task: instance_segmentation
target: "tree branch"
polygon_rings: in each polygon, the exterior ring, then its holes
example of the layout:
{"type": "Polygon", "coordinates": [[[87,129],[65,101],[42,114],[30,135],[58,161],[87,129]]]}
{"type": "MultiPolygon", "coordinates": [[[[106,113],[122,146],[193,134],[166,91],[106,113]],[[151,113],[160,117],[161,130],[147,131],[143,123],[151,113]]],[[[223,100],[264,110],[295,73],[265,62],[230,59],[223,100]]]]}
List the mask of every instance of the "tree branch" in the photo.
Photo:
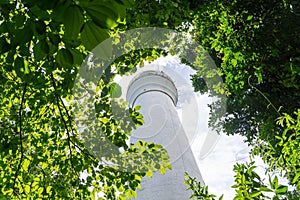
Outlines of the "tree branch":
{"type": "MultiPolygon", "coordinates": [[[[75,132],[72,125],[72,120],[67,108],[64,103],[61,97],[60,96],[58,97],[67,115],[68,121],[69,121],[69,125],[71,129],[72,135],[76,135],[75,134],[74,132],[75,132]]],[[[70,142],[83,153],[87,156],[95,163],[98,163],[95,160],[94,156],[89,153],[86,152],[79,146],[73,141],[70,138],[70,142]]]]}
{"type": "Polygon", "coordinates": [[[68,110],[65,105],[61,97],[59,97],[59,99],[66,113],[69,123],[69,125],[71,129],[72,135],[74,135],[74,131],[72,126],[72,122],[71,119],[72,121],[70,114],[69,116],[68,110]]]}
{"type": "MultiPolygon", "coordinates": [[[[23,161],[24,155],[23,143],[22,126],[22,113],[23,107],[25,96],[27,89],[27,83],[24,83],[23,93],[21,99],[20,107],[18,115],[19,115],[19,134],[20,144],[20,148],[21,156],[19,164],[14,176],[13,190],[15,190],[15,186],[17,178],[19,172],[23,161]]],[[[15,191],[14,192],[15,194],[15,191]]]]}
{"type": "Polygon", "coordinates": [[[71,138],[70,133],[66,120],[64,118],[60,105],[60,98],[58,94],[57,93],[57,88],[55,80],[53,74],[51,73],[52,84],[55,91],[55,95],[57,103],[58,108],[59,110],[60,116],[62,120],[66,130],[67,131],[68,143],[70,155],[70,161],[73,169],[76,174],[75,166],[74,168],[73,158],[71,142],[71,138]]]}

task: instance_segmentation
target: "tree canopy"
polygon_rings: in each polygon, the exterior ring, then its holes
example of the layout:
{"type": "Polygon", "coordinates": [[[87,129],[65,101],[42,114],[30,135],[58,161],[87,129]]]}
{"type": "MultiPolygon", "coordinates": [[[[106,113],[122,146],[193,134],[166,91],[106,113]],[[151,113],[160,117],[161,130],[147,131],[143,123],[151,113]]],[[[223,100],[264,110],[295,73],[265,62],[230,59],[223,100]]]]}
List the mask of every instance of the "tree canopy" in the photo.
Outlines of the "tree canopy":
{"type": "MultiPolygon", "coordinates": [[[[299,186],[299,155],[292,152],[299,142],[297,136],[300,132],[296,129],[299,119],[300,94],[299,85],[300,67],[299,63],[300,53],[299,45],[300,41],[299,34],[299,4],[292,1],[215,1],[201,4],[195,23],[195,28],[194,32],[201,43],[215,60],[219,68],[219,73],[223,77],[224,85],[228,97],[227,102],[227,113],[222,125],[227,134],[238,134],[246,136],[248,144],[255,146],[251,154],[262,156],[266,162],[270,164],[270,169],[286,170],[285,176],[289,179],[291,184],[299,186]],[[290,150],[287,156],[285,147],[290,150]]],[[[201,78],[210,74],[200,70],[194,80],[200,87],[195,88],[202,92],[205,85],[201,84],[201,78]]]]}
{"type": "MultiPolygon", "coordinates": [[[[125,12],[132,2],[128,1],[33,1],[9,1],[1,1],[1,21],[0,25],[1,45],[1,91],[0,95],[1,101],[0,119],[1,123],[0,167],[1,175],[0,186],[1,190],[0,197],[6,199],[30,198],[39,199],[43,198],[70,199],[94,199],[96,194],[105,199],[124,199],[136,196],[135,190],[140,187],[140,178],[146,175],[151,176],[152,171],[160,170],[164,171],[169,168],[168,157],[162,147],[156,144],[140,142],[137,146],[129,146],[125,143],[132,129],[144,122],[136,109],[126,109],[125,105],[119,105],[124,112],[121,116],[112,115],[110,98],[114,95],[116,85],[111,81],[115,73],[121,74],[131,69],[135,65],[120,66],[114,74],[109,70],[104,73],[99,86],[101,93],[95,102],[95,107],[98,113],[98,121],[89,125],[100,128],[94,130],[99,143],[94,143],[92,152],[84,146],[74,123],[73,106],[70,102],[73,98],[72,91],[79,67],[83,60],[93,48],[107,38],[125,30],[126,23],[125,12]],[[144,159],[138,164],[140,171],[136,168],[135,172],[119,170],[108,164],[112,157],[103,153],[113,151],[106,146],[107,141],[125,150],[122,154],[125,158],[129,151],[141,155],[134,160],[144,159]],[[156,156],[162,158],[162,163],[153,163],[150,159],[156,156]],[[101,153],[102,157],[96,157],[94,153],[101,153]],[[124,113],[128,113],[127,119],[124,113]]],[[[116,63],[125,63],[126,57],[119,59],[116,63]]]]}

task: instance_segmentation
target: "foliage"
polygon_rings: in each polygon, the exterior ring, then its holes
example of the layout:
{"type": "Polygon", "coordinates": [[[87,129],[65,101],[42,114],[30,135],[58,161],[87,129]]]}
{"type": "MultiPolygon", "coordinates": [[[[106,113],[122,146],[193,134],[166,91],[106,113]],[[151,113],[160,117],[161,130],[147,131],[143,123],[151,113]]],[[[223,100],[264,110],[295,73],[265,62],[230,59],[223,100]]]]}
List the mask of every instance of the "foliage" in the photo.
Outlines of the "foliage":
{"type": "MultiPolygon", "coordinates": [[[[210,54],[213,58],[218,68],[218,75],[222,76],[224,83],[225,91],[221,91],[227,95],[227,105],[226,116],[219,122],[227,134],[237,134],[245,136],[249,145],[255,145],[252,154],[263,156],[266,163],[270,164],[269,170],[281,169],[286,171],[285,175],[289,180],[291,185],[297,184],[299,180],[298,172],[299,166],[298,146],[296,133],[299,132],[287,125],[283,126],[276,125],[276,119],[286,119],[300,107],[300,92],[299,88],[300,82],[300,67],[299,5],[293,1],[242,1],[238,0],[230,1],[203,1],[197,5],[196,19],[192,22],[194,29],[191,33],[210,54]],[[283,115],[280,113],[288,113],[283,115]]],[[[200,69],[196,76],[192,77],[196,91],[207,92],[209,88],[202,82],[214,76],[209,70],[200,69]]]]}
{"type": "MultiPolygon", "coordinates": [[[[194,198],[201,200],[214,200],[216,199],[216,195],[212,194],[211,195],[208,191],[208,186],[202,186],[200,182],[197,182],[196,178],[194,178],[190,177],[186,172],[185,177],[185,183],[188,187],[187,190],[189,190],[193,191],[193,193],[190,197],[190,199],[196,199],[194,198]]],[[[223,199],[223,195],[218,199],[221,200],[223,199]]]]}
{"type": "MultiPolygon", "coordinates": [[[[269,174],[269,183],[265,184],[254,170],[255,169],[254,162],[247,164],[243,164],[236,163],[234,167],[235,177],[235,184],[231,187],[234,188],[236,193],[234,198],[235,200],[244,199],[271,199],[275,200],[280,199],[290,199],[292,200],[299,199],[298,195],[288,190],[288,186],[283,185],[279,184],[277,175],[273,179],[269,174]]],[[[193,191],[191,198],[210,200],[215,200],[216,196],[212,194],[209,194],[208,190],[208,186],[201,186],[201,184],[187,174],[185,182],[188,186],[189,190],[193,191]]],[[[220,198],[221,199],[223,198],[223,194],[220,198]]]]}
{"type": "Polygon", "coordinates": [[[141,0],[135,4],[128,9],[127,21],[128,21],[127,25],[129,29],[143,27],[159,27],[172,29],[179,30],[187,30],[188,27],[186,23],[191,22],[194,16],[193,8],[192,10],[191,7],[192,2],[188,0],[165,0],[153,1],[145,0],[141,0]]]}
{"type": "MultiPolygon", "coordinates": [[[[0,2],[1,9],[0,18],[0,61],[1,65],[0,92],[0,151],[0,199],[30,198],[39,199],[43,198],[54,199],[94,199],[96,193],[106,199],[122,199],[134,197],[136,188],[140,187],[141,177],[159,169],[170,168],[167,155],[160,145],[142,142],[137,146],[127,146],[126,141],[132,129],[144,123],[137,109],[126,110],[126,105],[117,104],[124,113],[128,113],[127,118],[112,115],[112,98],[119,95],[117,85],[111,83],[115,74],[132,70],[135,64],[124,66],[126,55],[114,64],[121,63],[114,73],[107,69],[101,78],[105,82],[99,83],[101,93],[94,105],[98,113],[98,120],[92,124],[96,127],[93,133],[99,143],[92,143],[96,148],[94,152],[84,146],[75,125],[73,113],[72,90],[79,66],[91,49],[107,38],[125,29],[125,22],[126,8],[131,5],[132,1],[89,1],[85,0],[73,1],[69,0],[39,1],[28,0],[20,1],[5,0],[0,2]],[[136,152],[134,160],[144,165],[136,164],[134,173],[122,170],[107,164],[113,157],[104,154],[107,150],[105,145],[108,141],[125,150],[117,155],[125,157],[132,152],[136,152]],[[162,162],[153,164],[153,159],[158,159],[163,157],[162,162]],[[104,157],[95,156],[98,151],[104,157]]],[[[122,166],[128,164],[124,158],[122,166]]],[[[140,61],[139,56],[135,61],[140,61]]]]}
{"type": "MultiPolygon", "coordinates": [[[[228,98],[228,108],[225,128],[229,134],[237,133],[247,136],[249,142],[258,137],[266,140],[270,139],[264,129],[272,128],[276,132],[276,128],[274,128],[274,121],[278,116],[276,112],[255,88],[264,93],[277,110],[281,107],[282,111],[288,112],[292,112],[299,107],[299,41],[299,37],[292,37],[299,34],[299,16],[292,12],[289,7],[282,1],[220,1],[208,2],[204,1],[199,7],[198,15],[194,22],[195,29],[193,33],[204,47],[211,55],[219,68],[219,74],[223,76],[224,84],[228,98]]],[[[209,79],[209,72],[199,70],[198,75],[209,79]]],[[[200,90],[199,86],[196,90],[200,90]]]]}
{"type": "Polygon", "coordinates": [[[270,169],[279,169],[283,171],[290,182],[291,185],[296,185],[298,192],[300,188],[299,178],[300,176],[300,164],[299,150],[300,117],[300,111],[298,108],[298,111],[294,113],[296,117],[294,118],[289,115],[285,113],[277,119],[277,124],[285,128],[282,134],[275,136],[277,141],[275,148],[271,143],[265,143],[256,145],[253,151],[254,154],[260,154],[260,152],[264,152],[262,158],[270,164],[270,169]]]}
{"type": "Polygon", "coordinates": [[[283,196],[281,195],[286,195],[287,193],[288,186],[281,185],[280,186],[278,182],[278,178],[276,175],[273,180],[269,175],[269,182],[270,186],[268,187],[263,183],[261,179],[255,171],[254,172],[255,167],[253,162],[249,164],[239,164],[237,163],[234,167],[234,171],[236,172],[235,179],[235,185],[231,186],[236,189],[236,194],[235,199],[279,199],[283,196]],[[269,194],[266,196],[265,192],[269,194]]]}

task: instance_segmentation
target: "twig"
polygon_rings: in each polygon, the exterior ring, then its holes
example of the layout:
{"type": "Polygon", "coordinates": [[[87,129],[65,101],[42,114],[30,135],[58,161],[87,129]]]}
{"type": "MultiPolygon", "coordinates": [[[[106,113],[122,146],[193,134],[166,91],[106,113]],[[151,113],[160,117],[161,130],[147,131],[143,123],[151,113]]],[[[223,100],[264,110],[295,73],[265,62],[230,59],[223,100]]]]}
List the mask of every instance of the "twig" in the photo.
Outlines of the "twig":
{"type": "Polygon", "coordinates": [[[51,73],[52,84],[54,88],[55,92],[56,99],[58,108],[59,110],[60,116],[64,124],[65,128],[67,132],[68,139],[68,143],[70,155],[70,161],[73,169],[76,174],[75,166],[74,168],[73,158],[71,142],[71,138],[69,130],[67,123],[64,118],[60,105],[60,101],[59,98],[60,98],[57,93],[57,88],[55,80],[53,74],[51,73]]]}
{"type": "MultiPolygon", "coordinates": [[[[96,162],[94,156],[89,153],[86,152],[79,146],[73,141],[71,140],[70,133],[68,130],[67,124],[65,120],[64,119],[63,117],[64,124],[67,130],[68,136],[68,142],[73,144],[74,146],[74,147],[78,148],[81,152],[87,156],[95,163],[97,163],[97,160],[96,162]]],[[[69,122],[69,126],[70,124],[72,134],[74,134],[74,129],[72,128],[71,117],[68,112],[68,110],[65,105],[62,99],[57,95],[55,95],[61,102],[67,115],[69,122]]],[[[52,73],[51,76],[53,82],[54,80],[55,88],[53,84],[53,86],[55,89],[56,91],[56,86],[55,81],[52,73]]],[[[60,113],[62,113],[60,107],[59,108],[60,113]]]]}
{"type": "MultiPolygon", "coordinates": [[[[62,105],[63,105],[65,111],[67,115],[68,121],[69,119],[69,124],[71,128],[72,135],[75,135],[74,131],[75,132],[72,125],[72,120],[67,108],[64,103],[61,97],[59,97],[60,100],[62,105]]],[[[81,147],[77,145],[74,141],[70,140],[71,143],[76,147],[83,153],[89,157],[94,163],[98,163],[95,160],[94,156],[89,153],[88,153],[83,150],[82,149],[81,147]]]]}
{"type": "Polygon", "coordinates": [[[22,112],[25,96],[25,95],[27,88],[27,84],[25,81],[24,86],[23,93],[21,99],[20,107],[19,112],[19,130],[20,146],[21,156],[20,161],[18,165],[18,167],[15,173],[14,178],[13,190],[15,190],[15,186],[18,174],[20,170],[23,161],[24,155],[23,144],[22,125],[22,112]]]}
{"type": "Polygon", "coordinates": [[[61,103],[62,104],[65,111],[66,112],[69,123],[71,130],[73,136],[74,134],[74,130],[73,130],[71,118],[68,112],[68,110],[65,105],[61,97],[59,97],[59,99],[61,103]]]}
{"type": "MultiPolygon", "coordinates": [[[[65,105],[62,99],[61,98],[60,96],[59,98],[63,106],[66,113],[67,113],[68,121],[69,119],[69,124],[71,128],[72,135],[76,135],[74,133],[74,129],[72,127],[72,123],[71,119],[72,121],[70,114],[69,116],[68,110],[65,105]]],[[[90,157],[95,163],[94,158],[91,154],[88,154],[81,149],[82,148],[78,146],[75,142],[70,139],[70,142],[82,152],[90,157]]]]}
{"type": "Polygon", "coordinates": [[[280,112],[279,112],[281,108],[281,106],[278,110],[274,105],[269,99],[266,95],[253,85],[252,85],[250,81],[251,77],[251,74],[248,79],[248,83],[250,86],[251,87],[261,94],[267,101],[269,103],[268,108],[269,106],[269,105],[277,112],[279,116],[281,116],[280,112]]]}

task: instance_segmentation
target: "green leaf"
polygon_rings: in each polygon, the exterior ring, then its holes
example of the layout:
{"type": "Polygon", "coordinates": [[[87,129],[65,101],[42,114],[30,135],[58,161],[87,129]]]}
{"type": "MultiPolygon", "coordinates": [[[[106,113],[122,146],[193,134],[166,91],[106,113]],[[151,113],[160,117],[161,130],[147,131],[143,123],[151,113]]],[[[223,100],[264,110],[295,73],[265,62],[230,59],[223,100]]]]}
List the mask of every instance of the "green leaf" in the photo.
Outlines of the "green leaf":
{"type": "Polygon", "coordinates": [[[72,54],[73,58],[73,60],[74,64],[78,64],[79,65],[83,62],[84,58],[83,55],[84,57],[83,52],[82,54],[79,50],[75,49],[69,49],[72,54]]]}
{"type": "Polygon", "coordinates": [[[273,183],[273,187],[275,190],[278,186],[278,178],[276,175],[272,182],[273,183]]]}
{"type": "Polygon", "coordinates": [[[146,174],[147,177],[151,178],[152,176],[152,172],[151,171],[147,171],[146,174]]]}
{"type": "Polygon", "coordinates": [[[6,38],[4,37],[0,37],[0,53],[4,53],[9,51],[10,50],[10,46],[6,40],[6,38]]]}
{"type": "Polygon", "coordinates": [[[82,13],[79,7],[74,5],[72,6],[70,6],[65,12],[64,16],[63,21],[65,28],[65,36],[68,38],[73,39],[77,38],[78,35],[84,22],[84,18],[82,13]]]}
{"type": "Polygon", "coordinates": [[[46,24],[42,21],[36,21],[33,26],[34,27],[34,31],[35,31],[39,34],[41,35],[45,33],[46,31],[46,24]]]}
{"type": "Polygon", "coordinates": [[[141,140],[137,142],[137,148],[140,148],[145,145],[144,141],[141,140]]]}
{"type": "Polygon", "coordinates": [[[165,174],[166,172],[165,168],[162,166],[161,165],[159,170],[161,174],[165,174]]]}
{"type": "Polygon", "coordinates": [[[132,195],[136,200],[137,195],[136,191],[132,191],[132,195]]]}
{"type": "Polygon", "coordinates": [[[31,189],[29,185],[25,185],[24,189],[26,194],[29,194],[30,193],[30,189],[31,189]]]}
{"type": "Polygon", "coordinates": [[[27,60],[24,60],[24,74],[28,74],[27,75],[30,73],[30,69],[29,64],[27,60]]]}
{"type": "Polygon", "coordinates": [[[43,60],[47,55],[49,52],[49,46],[46,40],[41,39],[36,45],[35,44],[33,48],[34,54],[34,56],[37,62],[38,61],[43,60]]]}
{"type": "Polygon", "coordinates": [[[261,186],[260,189],[260,191],[267,192],[272,192],[274,191],[264,186],[261,186]]]}
{"type": "Polygon", "coordinates": [[[233,66],[236,66],[237,64],[237,60],[236,59],[232,59],[231,62],[233,66]]]}
{"type": "Polygon", "coordinates": [[[276,189],[275,193],[276,191],[276,194],[285,194],[287,192],[288,188],[288,186],[281,185],[276,189]]]}
{"type": "Polygon", "coordinates": [[[250,195],[250,197],[257,197],[258,196],[263,192],[259,191],[254,191],[256,192],[252,192],[250,195]]]}
{"type": "Polygon", "coordinates": [[[141,109],[141,107],[142,106],[138,105],[134,107],[134,110],[137,111],[141,109]]]}
{"type": "Polygon", "coordinates": [[[166,169],[172,170],[172,166],[169,162],[165,167],[166,167],[166,169]]]}
{"type": "Polygon", "coordinates": [[[261,83],[262,81],[262,73],[258,71],[256,72],[255,73],[255,74],[258,80],[258,83],[261,83]]]}
{"type": "Polygon", "coordinates": [[[103,29],[102,29],[99,27],[94,23],[90,21],[85,24],[81,33],[81,37],[83,45],[85,46],[87,50],[91,50],[107,38],[109,37],[107,30],[103,29]]]}
{"type": "Polygon", "coordinates": [[[253,17],[253,15],[249,15],[247,18],[247,20],[251,20],[253,17]]]}
{"type": "Polygon", "coordinates": [[[49,38],[51,43],[55,45],[58,45],[59,44],[61,40],[58,34],[51,34],[53,33],[49,34],[49,38]]]}
{"type": "Polygon", "coordinates": [[[42,168],[44,171],[48,166],[48,164],[46,163],[42,163],[41,169],[42,168]]]}
{"type": "Polygon", "coordinates": [[[24,59],[21,57],[17,57],[14,62],[14,70],[15,70],[17,75],[21,78],[23,78],[24,72],[24,59]]]}
{"type": "Polygon", "coordinates": [[[11,45],[14,46],[20,45],[24,44],[28,42],[32,39],[33,35],[33,33],[30,27],[28,26],[23,27],[25,28],[20,29],[16,29],[16,31],[14,37],[11,42],[11,45]]]}
{"type": "Polygon", "coordinates": [[[300,175],[299,171],[298,174],[297,172],[294,178],[293,177],[292,183],[298,183],[299,181],[300,175]]]}
{"type": "Polygon", "coordinates": [[[23,170],[27,171],[30,163],[30,160],[29,159],[25,159],[23,162],[22,166],[23,170]]]}
{"type": "Polygon", "coordinates": [[[51,190],[52,186],[47,186],[46,191],[47,194],[49,194],[51,190]]]}
{"type": "Polygon", "coordinates": [[[30,51],[29,46],[26,44],[24,44],[20,46],[18,52],[19,50],[19,54],[22,56],[29,57],[32,55],[30,51]]]}
{"type": "Polygon", "coordinates": [[[78,47],[81,43],[80,39],[72,39],[68,38],[65,34],[63,38],[62,39],[62,40],[65,44],[65,46],[67,49],[72,48],[78,47]]]}
{"type": "Polygon", "coordinates": [[[31,13],[35,14],[33,15],[35,16],[39,19],[44,20],[49,20],[50,18],[50,16],[48,12],[44,10],[42,10],[39,6],[35,5],[33,7],[29,8],[31,13]]]}
{"type": "Polygon", "coordinates": [[[64,49],[60,49],[57,54],[55,58],[56,58],[56,61],[62,68],[70,66],[73,64],[73,56],[71,52],[67,49],[63,48],[64,49]]]}
{"type": "Polygon", "coordinates": [[[112,1],[108,5],[106,2],[102,1],[94,1],[90,2],[87,3],[83,2],[82,1],[82,6],[91,17],[94,22],[99,26],[103,28],[109,28],[107,29],[113,28],[117,26],[118,13],[116,9],[117,9],[117,3],[116,3],[112,1]]]}
{"type": "Polygon", "coordinates": [[[25,15],[22,13],[18,13],[20,14],[16,15],[14,20],[16,21],[16,26],[19,27],[23,26],[26,19],[25,15]]]}
{"type": "Polygon", "coordinates": [[[71,5],[71,1],[61,1],[56,7],[53,11],[52,13],[52,17],[55,21],[59,22],[63,22],[64,18],[64,13],[65,13],[67,8],[71,5]]]}
{"type": "Polygon", "coordinates": [[[109,93],[112,98],[119,98],[122,94],[122,89],[120,85],[116,83],[112,83],[109,87],[109,93]]]}

